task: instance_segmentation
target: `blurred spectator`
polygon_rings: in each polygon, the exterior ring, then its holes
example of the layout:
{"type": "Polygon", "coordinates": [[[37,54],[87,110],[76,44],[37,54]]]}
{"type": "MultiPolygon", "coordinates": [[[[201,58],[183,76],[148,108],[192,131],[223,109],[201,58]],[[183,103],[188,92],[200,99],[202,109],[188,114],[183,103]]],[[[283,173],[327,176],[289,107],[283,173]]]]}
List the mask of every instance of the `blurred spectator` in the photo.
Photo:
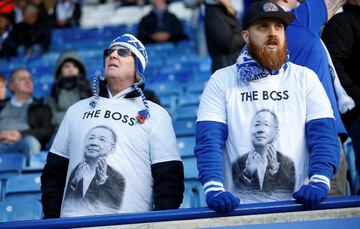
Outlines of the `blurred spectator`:
{"type": "Polygon", "coordinates": [[[126,6],[139,5],[143,5],[148,3],[148,1],[142,0],[119,0],[119,4],[122,6],[126,6]]]}
{"type": "MultiPolygon", "coordinates": [[[[290,10],[296,16],[293,22],[286,28],[286,34],[289,53],[289,60],[296,64],[307,67],[314,71],[319,78],[324,88],[331,103],[334,114],[338,136],[342,141],[346,141],[347,135],[346,130],[340,116],[339,103],[341,94],[334,94],[337,89],[334,85],[332,75],[329,66],[329,61],[327,57],[327,51],[320,38],[320,33],[322,28],[326,23],[345,2],[340,0],[335,1],[331,0],[307,0],[300,4],[303,1],[272,0],[274,2],[285,9],[290,10]]],[[[344,195],[345,191],[347,167],[343,152],[340,155],[340,166],[338,171],[331,183],[330,195],[344,195]]]]}
{"type": "Polygon", "coordinates": [[[0,58],[3,57],[9,58],[11,56],[16,55],[16,46],[15,41],[13,35],[13,31],[12,27],[10,23],[10,15],[6,14],[0,13],[0,58]]]}
{"type": "Polygon", "coordinates": [[[196,44],[198,53],[201,58],[205,57],[206,53],[207,55],[207,50],[205,34],[204,17],[204,9],[202,6],[203,0],[184,0],[183,2],[186,8],[192,9],[192,15],[191,22],[193,31],[195,35],[196,44]]]}
{"type": "Polygon", "coordinates": [[[80,25],[81,13],[81,6],[79,3],[72,0],[58,0],[55,6],[54,10],[54,14],[55,26],[59,28],[71,27],[78,26],[80,25]]]}
{"type": "Polygon", "coordinates": [[[173,14],[168,11],[167,6],[166,0],[150,0],[153,8],[151,12],[147,15],[142,18],[139,25],[138,34],[139,39],[144,43],[153,43],[172,42],[176,42],[180,40],[187,39],[188,37],[184,32],[183,26],[178,18],[173,14]]]}
{"type": "Polygon", "coordinates": [[[236,13],[234,9],[231,5],[231,0],[205,0],[206,11],[205,12],[205,28],[206,40],[209,53],[212,60],[212,73],[221,68],[226,67],[235,63],[240,51],[245,44],[245,43],[242,37],[242,31],[241,26],[236,17],[236,13]]]}
{"type": "Polygon", "coordinates": [[[57,62],[55,73],[55,77],[51,93],[48,99],[49,105],[51,109],[53,115],[52,119],[52,123],[56,130],[57,130],[68,108],[73,104],[82,99],[89,98],[92,94],[91,88],[87,80],[87,75],[86,71],[85,66],[79,55],[75,52],[64,52],[59,58],[57,62]]]}
{"type": "Polygon", "coordinates": [[[40,151],[42,144],[44,145],[50,138],[53,129],[51,125],[51,112],[49,107],[44,104],[43,100],[38,100],[33,97],[33,84],[32,77],[28,70],[22,68],[20,69],[16,69],[11,75],[9,84],[12,95],[11,99],[8,100],[0,110],[0,153],[11,152],[19,152],[25,154],[29,158],[32,154],[40,151]]]}
{"type": "MultiPolygon", "coordinates": [[[[6,83],[7,85],[6,77],[4,75],[0,74],[0,103],[6,99],[7,90],[6,85],[7,87],[6,83]]],[[[1,108],[1,104],[0,106],[1,108]]]]}
{"type": "MultiPolygon", "coordinates": [[[[38,10],[38,20],[43,23],[49,23],[50,25],[50,20],[49,9],[46,7],[49,5],[45,4],[44,0],[28,0],[28,5],[30,5],[35,6],[38,10]]],[[[47,3],[52,2],[52,0],[46,0],[47,3]]],[[[52,10],[50,8],[50,14],[52,10]]]]}
{"type": "Polygon", "coordinates": [[[27,5],[27,0],[15,0],[15,6],[13,10],[13,15],[14,19],[13,23],[16,24],[22,22],[24,18],[23,13],[24,15],[24,11],[27,5]]]}
{"type": "Polygon", "coordinates": [[[348,0],[346,5],[343,6],[343,12],[336,15],[327,23],[323,31],[322,38],[328,49],[332,58],[336,71],[340,80],[346,91],[352,98],[355,102],[355,108],[341,116],[351,138],[356,156],[356,165],[359,170],[360,166],[360,68],[359,64],[360,52],[360,0],[348,0]]]}
{"type": "Polygon", "coordinates": [[[25,8],[24,15],[24,21],[16,25],[14,31],[15,40],[17,45],[17,55],[39,55],[48,50],[51,40],[51,32],[49,27],[47,23],[44,23],[38,20],[38,9],[33,6],[29,5],[25,8]]]}

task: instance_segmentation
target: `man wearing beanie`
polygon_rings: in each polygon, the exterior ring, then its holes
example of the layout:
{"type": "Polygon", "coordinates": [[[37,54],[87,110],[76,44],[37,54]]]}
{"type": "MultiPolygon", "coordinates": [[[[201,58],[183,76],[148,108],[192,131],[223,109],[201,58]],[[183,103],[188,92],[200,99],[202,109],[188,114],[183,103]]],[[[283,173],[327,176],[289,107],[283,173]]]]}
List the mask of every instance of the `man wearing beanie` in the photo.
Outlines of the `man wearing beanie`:
{"type": "Polygon", "coordinates": [[[147,101],[143,93],[145,79],[143,74],[146,67],[148,57],[144,46],[138,39],[128,33],[111,41],[108,49],[104,49],[104,76],[96,76],[93,83],[94,89],[94,95],[90,98],[79,101],[68,109],[58,131],[48,155],[47,161],[41,178],[42,182],[42,199],[44,218],[68,217],[154,210],[173,209],[178,208],[182,202],[184,189],[183,180],[183,167],[177,147],[176,140],[171,119],[167,112],[157,104],[147,101]]]}
{"type": "Polygon", "coordinates": [[[288,61],[285,27],[295,18],[292,14],[284,11],[281,7],[270,1],[252,3],[243,18],[243,37],[246,43],[235,64],[217,71],[212,75],[202,95],[198,115],[196,129],[196,145],[194,150],[198,161],[199,178],[204,188],[208,207],[218,212],[231,212],[241,203],[252,203],[294,199],[308,208],[316,208],[327,196],[332,178],[338,167],[339,159],[339,147],[332,108],[324,90],[316,74],[308,68],[296,65],[288,61]]]}

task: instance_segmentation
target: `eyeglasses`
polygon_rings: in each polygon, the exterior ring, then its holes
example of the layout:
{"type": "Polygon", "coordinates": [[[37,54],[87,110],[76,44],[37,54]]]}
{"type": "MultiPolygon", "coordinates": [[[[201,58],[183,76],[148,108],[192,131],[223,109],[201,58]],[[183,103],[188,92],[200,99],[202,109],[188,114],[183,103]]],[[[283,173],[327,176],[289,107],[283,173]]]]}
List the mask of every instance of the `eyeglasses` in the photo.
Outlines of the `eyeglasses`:
{"type": "Polygon", "coordinates": [[[104,55],[105,57],[109,56],[115,51],[117,51],[117,54],[122,57],[126,57],[132,55],[132,53],[129,49],[123,48],[118,49],[112,48],[108,49],[105,49],[104,51],[104,55]]]}

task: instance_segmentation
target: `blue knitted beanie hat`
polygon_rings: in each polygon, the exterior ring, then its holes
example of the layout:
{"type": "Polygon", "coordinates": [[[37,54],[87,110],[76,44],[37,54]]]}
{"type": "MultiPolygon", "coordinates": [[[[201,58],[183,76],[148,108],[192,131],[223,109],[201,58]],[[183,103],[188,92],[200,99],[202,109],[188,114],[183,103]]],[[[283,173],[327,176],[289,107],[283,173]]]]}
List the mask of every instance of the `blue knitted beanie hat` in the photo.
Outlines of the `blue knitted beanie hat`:
{"type": "MultiPolygon", "coordinates": [[[[137,119],[139,123],[144,123],[146,118],[150,117],[149,108],[147,101],[142,90],[139,85],[145,83],[144,71],[148,62],[148,56],[145,48],[143,44],[134,36],[130,34],[125,34],[121,36],[114,39],[110,44],[109,49],[116,46],[120,46],[129,49],[135,58],[135,64],[136,72],[138,77],[137,82],[132,85],[133,88],[138,91],[142,99],[145,109],[138,112],[137,119]]],[[[99,98],[97,90],[99,81],[102,76],[95,76],[93,83],[93,89],[94,99],[90,102],[90,106],[95,107],[99,98]]],[[[105,63],[105,56],[103,56],[103,63],[105,63]]]]}
{"type": "Polygon", "coordinates": [[[145,79],[143,73],[145,70],[146,66],[148,62],[148,56],[145,48],[143,44],[134,36],[130,34],[125,34],[121,36],[116,38],[110,43],[109,48],[115,47],[116,46],[120,46],[128,49],[132,52],[135,57],[136,61],[136,71],[137,73],[141,78],[144,83],[145,79]]]}

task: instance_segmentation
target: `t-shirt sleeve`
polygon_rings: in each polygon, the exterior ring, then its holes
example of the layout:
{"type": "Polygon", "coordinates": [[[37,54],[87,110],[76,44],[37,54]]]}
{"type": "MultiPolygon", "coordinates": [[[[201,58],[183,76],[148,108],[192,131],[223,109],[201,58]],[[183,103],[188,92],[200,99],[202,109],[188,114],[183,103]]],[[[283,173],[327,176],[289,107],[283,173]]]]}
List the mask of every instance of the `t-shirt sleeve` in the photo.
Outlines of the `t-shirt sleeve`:
{"type": "Polygon", "coordinates": [[[324,0],[308,0],[303,3],[297,8],[292,11],[295,15],[296,19],[295,18],[295,23],[298,23],[309,30],[314,34],[320,36],[320,31],[322,27],[327,21],[327,9],[324,0]]]}
{"type": "Polygon", "coordinates": [[[55,137],[52,145],[50,151],[53,153],[63,157],[69,158],[69,132],[69,124],[70,126],[69,119],[69,111],[67,111],[62,121],[55,137]]]}
{"type": "Polygon", "coordinates": [[[157,121],[152,128],[150,136],[150,155],[152,164],[169,161],[176,160],[181,161],[180,156],[172,123],[171,117],[167,113],[157,120],[157,121]]]}
{"type": "Polygon", "coordinates": [[[324,118],[334,118],[333,111],[330,102],[324,89],[316,74],[310,69],[305,69],[304,75],[306,82],[306,101],[307,99],[306,108],[306,122],[317,119],[324,118]]]}
{"type": "Polygon", "coordinates": [[[205,88],[201,98],[197,116],[197,122],[202,121],[213,121],[220,122],[225,124],[227,123],[226,116],[226,101],[224,87],[224,82],[221,78],[221,73],[215,72],[211,77],[205,88]]]}

